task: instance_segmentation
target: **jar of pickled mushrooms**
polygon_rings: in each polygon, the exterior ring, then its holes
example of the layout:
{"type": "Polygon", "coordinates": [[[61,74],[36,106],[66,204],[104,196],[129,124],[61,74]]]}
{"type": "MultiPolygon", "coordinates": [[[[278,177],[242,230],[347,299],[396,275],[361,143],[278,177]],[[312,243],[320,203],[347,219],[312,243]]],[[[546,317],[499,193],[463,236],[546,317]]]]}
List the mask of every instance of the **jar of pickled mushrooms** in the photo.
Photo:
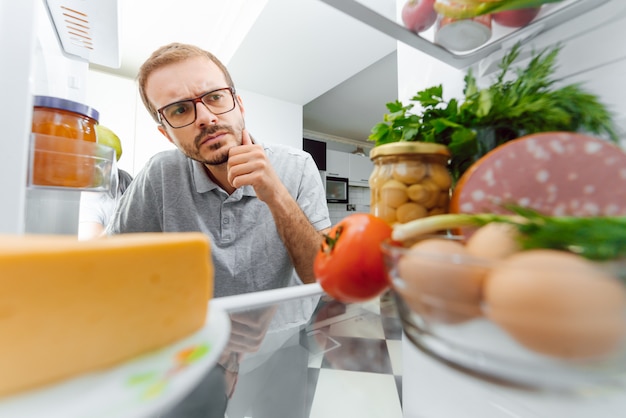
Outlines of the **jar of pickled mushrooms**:
{"type": "Polygon", "coordinates": [[[371,213],[381,218],[391,225],[408,222],[412,220],[432,215],[447,213],[449,208],[450,190],[452,183],[452,178],[447,166],[450,155],[448,148],[440,144],[417,142],[395,142],[374,147],[370,153],[370,157],[374,164],[374,168],[369,180],[369,184],[371,192],[371,213]]]}

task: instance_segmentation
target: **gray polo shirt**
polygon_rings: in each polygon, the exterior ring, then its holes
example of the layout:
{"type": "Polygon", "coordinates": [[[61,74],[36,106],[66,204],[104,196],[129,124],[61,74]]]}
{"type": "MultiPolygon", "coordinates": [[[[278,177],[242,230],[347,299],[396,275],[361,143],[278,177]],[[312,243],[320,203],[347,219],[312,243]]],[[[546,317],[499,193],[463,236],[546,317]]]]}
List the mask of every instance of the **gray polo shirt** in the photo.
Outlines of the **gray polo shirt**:
{"type": "MultiPolygon", "coordinates": [[[[210,237],[215,274],[214,296],[218,297],[283,287],[295,281],[301,283],[295,272],[286,249],[278,234],[273,217],[267,205],[256,197],[253,187],[245,186],[238,189],[230,196],[210,179],[203,165],[186,157],[179,150],[168,150],[154,155],[131,184],[122,197],[107,232],[111,234],[141,232],[174,232],[201,231],[210,237]]],[[[265,151],[273,167],[291,195],[296,201],[315,229],[321,230],[331,225],[321,177],[309,153],[282,145],[264,145],[265,151]]]]}

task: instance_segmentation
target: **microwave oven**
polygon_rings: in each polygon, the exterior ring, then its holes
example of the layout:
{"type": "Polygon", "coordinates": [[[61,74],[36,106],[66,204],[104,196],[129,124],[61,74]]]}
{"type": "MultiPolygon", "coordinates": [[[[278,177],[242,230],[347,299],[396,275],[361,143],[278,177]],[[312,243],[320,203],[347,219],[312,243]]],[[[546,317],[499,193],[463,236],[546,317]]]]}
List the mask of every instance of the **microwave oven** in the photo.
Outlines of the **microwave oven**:
{"type": "Polygon", "coordinates": [[[348,178],[326,176],[326,195],[327,203],[349,203],[349,193],[348,178]]]}

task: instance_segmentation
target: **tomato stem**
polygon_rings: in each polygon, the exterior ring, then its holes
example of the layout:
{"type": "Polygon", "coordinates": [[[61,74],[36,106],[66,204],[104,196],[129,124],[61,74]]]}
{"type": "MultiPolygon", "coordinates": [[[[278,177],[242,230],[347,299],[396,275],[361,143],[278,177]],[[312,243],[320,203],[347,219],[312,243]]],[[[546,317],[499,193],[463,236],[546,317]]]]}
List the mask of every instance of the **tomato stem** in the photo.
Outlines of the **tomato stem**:
{"type": "Polygon", "coordinates": [[[336,244],[343,230],[343,227],[344,226],[340,225],[336,228],[334,237],[333,237],[328,234],[324,234],[324,242],[326,246],[325,248],[323,243],[322,246],[322,250],[327,254],[331,252],[336,244]]]}

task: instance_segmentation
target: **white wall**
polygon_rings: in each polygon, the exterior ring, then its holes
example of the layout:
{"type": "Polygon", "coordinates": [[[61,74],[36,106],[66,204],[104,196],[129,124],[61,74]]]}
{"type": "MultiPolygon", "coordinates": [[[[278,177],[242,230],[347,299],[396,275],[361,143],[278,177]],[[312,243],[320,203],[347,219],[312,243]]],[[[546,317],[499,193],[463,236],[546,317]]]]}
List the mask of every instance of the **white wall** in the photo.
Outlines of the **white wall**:
{"type": "Polygon", "coordinates": [[[154,122],[145,110],[138,95],[135,80],[102,72],[90,70],[87,87],[87,103],[100,112],[100,123],[112,129],[120,138],[122,142],[122,156],[118,163],[119,167],[129,172],[134,176],[145,163],[150,156],[161,150],[174,147],[158,131],[154,122]]]}
{"type": "Polygon", "coordinates": [[[238,93],[242,99],[245,111],[246,121],[246,126],[253,137],[258,141],[264,143],[276,143],[289,145],[295,148],[302,149],[303,127],[303,111],[302,106],[255,93],[247,90],[238,89],[238,93]]]}
{"type": "MultiPolygon", "coordinates": [[[[398,70],[398,99],[405,104],[409,104],[410,100],[417,92],[426,88],[442,84],[444,99],[458,98],[462,97],[464,71],[457,69],[434,58],[403,43],[398,42],[397,48],[398,70]]],[[[412,110],[417,112],[417,107],[412,110]]]]}
{"type": "Polygon", "coordinates": [[[329,214],[332,226],[336,224],[343,219],[348,216],[355,213],[370,213],[370,205],[371,195],[370,188],[362,187],[349,186],[349,204],[335,203],[328,203],[329,214]],[[353,210],[348,211],[348,206],[352,206],[353,210]]]}
{"type": "MultiPolygon", "coordinates": [[[[133,175],[137,174],[151,156],[160,151],[175,148],[157,129],[157,126],[143,106],[134,80],[90,69],[88,78],[87,97],[86,103],[100,111],[100,123],[107,126],[117,133],[122,142],[123,151],[118,166],[133,175]]],[[[238,94],[242,97],[246,114],[246,123],[251,134],[260,142],[285,144],[302,149],[302,106],[265,96],[249,91],[239,90],[238,94]]]]}

